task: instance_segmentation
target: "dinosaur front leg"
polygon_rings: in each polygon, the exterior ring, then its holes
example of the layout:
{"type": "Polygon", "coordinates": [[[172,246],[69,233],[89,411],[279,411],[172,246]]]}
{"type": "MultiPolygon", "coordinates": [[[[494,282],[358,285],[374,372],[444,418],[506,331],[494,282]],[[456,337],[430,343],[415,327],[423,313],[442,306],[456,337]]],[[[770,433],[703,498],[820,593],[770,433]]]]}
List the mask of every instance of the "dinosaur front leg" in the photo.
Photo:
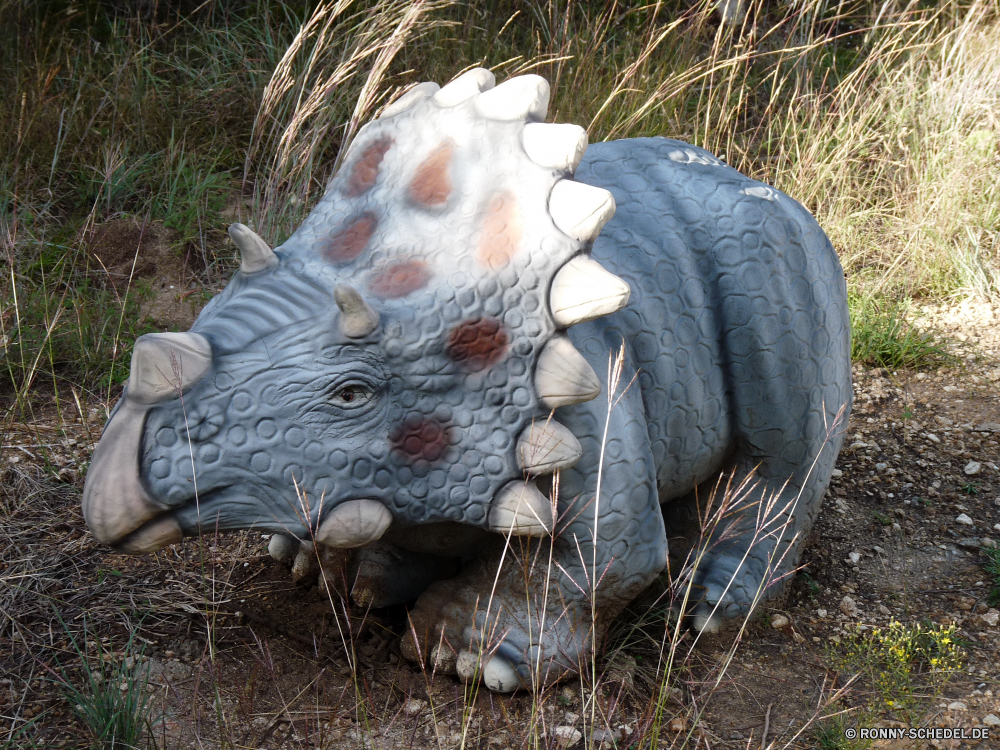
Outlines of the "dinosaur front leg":
{"type": "Polygon", "coordinates": [[[555,529],[549,538],[529,539],[509,535],[455,579],[436,583],[427,590],[411,613],[412,630],[404,641],[404,654],[413,659],[429,658],[441,670],[453,666],[445,651],[450,648],[455,669],[465,680],[481,676],[491,690],[506,691],[550,683],[582,667],[609,623],[660,571],[666,562],[666,540],[655,487],[655,472],[638,388],[626,391],[607,417],[607,402],[603,399],[559,411],[559,419],[581,439],[582,455],[577,465],[560,473],[555,529]]]}

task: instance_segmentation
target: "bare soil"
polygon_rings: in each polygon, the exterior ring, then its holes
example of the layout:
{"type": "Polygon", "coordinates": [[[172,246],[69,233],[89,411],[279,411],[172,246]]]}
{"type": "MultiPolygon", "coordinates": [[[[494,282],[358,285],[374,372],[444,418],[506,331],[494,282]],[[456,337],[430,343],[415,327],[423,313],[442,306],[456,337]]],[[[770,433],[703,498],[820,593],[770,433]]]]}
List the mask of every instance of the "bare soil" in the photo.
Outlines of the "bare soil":
{"type": "MultiPolygon", "coordinates": [[[[105,416],[105,404],[75,412],[38,408],[32,421],[12,425],[2,442],[0,535],[0,727],[27,728],[11,745],[86,746],[90,740],[59,688],[60,671],[81,686],[79,646],[95,666],[103,649],[118,664],[131,632],[149,676],[157,747],[384,748],[525,747],[532,725],[548,747],[584,747],[575,734],[588,688],[578,680],[551,688],[535,704],[527,693],[504,696],[471,691],[454,678],[423,673],[400,660],[398,640],[405,626],[405,608],[336,614],[321,586],[293,586],[288,568],[270,559],[263,535],[247,532],[179,544],[147,557],[122,557],[97,544],[85,529],[79,508],[82,475],[105,416]]],[[[633,611],[621,620],[599,660],[598,720],[604,747],[677,747],[760,748],[763,733],[774,747],[818,748],[818,717],[844,711],[839,719],[851,727],[878,695],[871,684],[834,671],[831,657],[851,624],[885,625],[891,620],[956,624],[966,663],[940,691],[926,692],[910,722],[918,726],[981,727],[1000,713],[1000,630],[981,551],[1000,537],[1000,306],[968,305],[929,309],[922,324],[969,343],[967,367],[924,373],[855,369],[855,407],[835,477],[786,602],[750,625],[732,661],[725,658],[724,642],[705,642],[689,653],[690,633],[680,643],[677,674],[653,739],[650,707],[660,688],[655,669],[668,624],[659,611],[633,611]]],[[[878,741],[879,748],[1000,748],[1000,728],[995,727],[990,741],[878,741]]],[[[875,719],[890,727],[899,717],[882,711],[875,719]]]]}

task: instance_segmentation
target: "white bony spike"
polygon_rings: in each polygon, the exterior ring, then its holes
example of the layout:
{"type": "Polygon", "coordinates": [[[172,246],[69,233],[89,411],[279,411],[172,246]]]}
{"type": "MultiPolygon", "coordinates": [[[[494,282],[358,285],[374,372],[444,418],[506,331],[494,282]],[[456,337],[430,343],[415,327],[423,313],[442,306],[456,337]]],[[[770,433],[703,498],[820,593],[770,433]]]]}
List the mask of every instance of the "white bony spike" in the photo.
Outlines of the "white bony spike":
{"type": "Polygon", "coordinates": [[[591,400],[601,393],[601,384],[594,370],[565,335],[557,335],[550,340],[539,355],[536,367],[535,378],[536,392],[546,407],[550,409],[591,400]]]}
{"type": "Polygon", "coordinates": [[[531,423],[522,432],[517,442],[516,453],[520,467],[533,474],[550,473],[573,466],[582,455],[582,448],[578,440],[568,428],[553,420],[531,423]]]}
{"type": "Polygon", "coordinates": [[[503,657],[495,655],[489,661],[483,670],[483,681],[491,691],[499,693],[510,693],[523,686],[521,680],[513,666],[503,657]]]}
{"type": "Polygon", "coordinates": [[[528,156],[537,164],[554,169],[574,172],[588,146],[588,133],[583,127],[573,124],[560,124],[528,123],[523,130],[522,142],[528,156]]]}
{"type": "Polygon", "coordinates": [[[491,503],[489,515],[489,522],[491,530],[501,533],[517,536],[538,537],[550,535],[553,527],[553,519],[550,501],[537,488],[533,482],[512,481],[499,490],[491,503]]]}
{"type": "Polygon", "coordinates": [[[600,264],[589,257],[581,254],[574,257],[558,271],[553,280],[550,292],[550,307],[557,325],[565,327],[600,317],[620,310],[629,302],[630,288],[627,282],[604,269],[600,264]]]}
{"type": "Polygon", "coordinates": [[[479,95],[475,101],[480,114],[487,118],[506,121],[519,120],[542,121],[546,116],[550,93],[548,82],[542,77],[535,75],[524,75],[509,79],[494,88],[479,95]]]}
{"type": "Polygon", "coordinates": [[[143,554],[159,550],[167,546],[182,541],[182,532],[180,526],[176,519],[168,515],[158,517],[148,522],[122,539],[112,544],[116,551],[126,554],[143,554]]]}
{"type": "Polygon", "coordinates": [[[232,223],[227,231],[241,253],[241,262],[240,271],[245,274],[253,274],[266,269],[278,263],[277,257],[269,245],[248,227],[240,223],[232,223]]]}
{"type": "Polygon", "coordinates": [[[556,226],[567,235],[582,242],[589,242],[598,236],[605,223],[613,217],[616,207],[614,197],[609,191],[582,183],[569,180],[559,180],[553,187],[549,200],[549,212],[556,226]]]}
{"type": "Polygon", "coordinates": [[[488,70],[481,68],[474,68],[462,74],[435,93],[432,100],[441,107],[450,107],[461,103],[480,93],[494,88],[495,84],[494,74],[488,70]]]}
{"type": "Polygon", "coordinates": [[[268,545],[268,551],[271,557],[280,562],[287,562],[292,560],[299,548],[300,543],[295,537],[286,534],[276,533],[272,535],[268,545]]]}
{"type": "Polygon", "coordinates": [[[381,113],[378,119],[384,119],[400,113],[410,108],[419,101],[435,94],[440,88],[435,82],[423,82],[414,86],[388,106],[381,113]]]}
{"type": "Polygon", "coordinates": [[[127,385],[129,398],[141,404],[152,404],[177,396],[204,376],[212,364],[212,350],[208,341],[203,335],[186,332],[149,334],[140,337],[136,342],[133,349],[130,374],[127,385]]]}
{"type": "Polygon", "coordinates": [[[297,552],[294,558],[291,571],[293,582],[297,585],[310,581],[318,569],[316,549],[312,543],[304,541],[300,543],[296,543],[297,552]]]}
{"type": "Polygon", "coordinates": [[[380,538],[392,523],[392,513],[381,503],[372,499],[356,499],[340,503],[327,515],[317,530],[314,537],[317,542],[336,548],[353,548],[363,546],[380,538]]]}
{"type": "Polygon", "coordinates": [[[334,290],[334,299],[341,312],[339,319],[339,326],[344,335],[350,338],[361,338],[371,333],[377,328],[379,321],[379,316],[365,301],[361,295],[352,287],[346,284],[338,283],[334,290]]]}

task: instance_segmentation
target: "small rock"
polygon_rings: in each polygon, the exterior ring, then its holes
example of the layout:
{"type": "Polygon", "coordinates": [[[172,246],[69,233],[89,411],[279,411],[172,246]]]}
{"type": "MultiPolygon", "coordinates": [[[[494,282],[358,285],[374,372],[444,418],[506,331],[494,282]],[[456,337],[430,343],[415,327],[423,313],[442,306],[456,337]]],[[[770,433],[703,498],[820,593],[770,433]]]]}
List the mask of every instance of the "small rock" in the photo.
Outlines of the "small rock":
{"type": "Polygon", "coordinates": [[[991,608],[985,613],[981,615],[982,620],[987,623],[991,627],[996,627],[1000,621],[1000,611],[994,608],[991,608]]]}
{"type": "Polygon", "coordinates": [[[564,715],[564,719],[566,723],[571,725],[576,723],[579,718],[579,714],[567,711],[564,715]]]}
{"type": "Polygon", "coordinates": [[[997,542],[993,539],[989,537],[984,537],[980,539],[982,547],[993,548],[997,546],[997,542]]]}
{"type": "Polygon", "coordinates": [[[775,629],[782,629],[788,626],[790,622],[787,616],[779,613],[772,616],[771,621],[771,627],[775,629]]]}
{"type": "Polygon", "coordinates": [[[941,440],[938,436],[932,433],[926,433],[926,438],[931,442],[935,444],[940,444],[941,440]]]}
{"type": "Polygon", "coordinates": [[[876,463],[875,468],[878,472],[884,471],[888,468],[888,464],[883,462],[878,462],[880,463],[876,463]]]}
{"type": "Polygon", "coordinates": [[[968,708],[965,702],[959,701],[953,701],[948,706],[948,710],[953,711],[967,711],[968,708]]]}
{"type": "Polygon", "coordinates": [[[622,730],[616,730],[596,729],[592,735],[594,743],[599,745],[610,744],[614,744],[618,742],[622,739],[622,730]]]}
{"type": "Polygon", "coordinates": [[[686,730],[686,721],[684,717],[676,716],[671,719],[668,725],[669,730],[676,733],[682,732],[686,730]]]}
{"type": "Polygon", "coordinates": [[[426,701],[420,699],[410,698],[405,701],[403,705],[403,713],[407,716],[415,716],[420,714],[427,708],[428,704],[426,701]]]}
{"type": "Polygon", "coordinates": [[[983,725],[989,727],[993,727],[1000,726],[1000,718],[993,714],[989,714],[984,717],[982,721],[983,725]]]}
{"type": "Polygon", "coordinates": [[[863,554],[859,552],[851,552],[848,556],[851,563],[856,565],[860,560],[863,554]]]}
{"type": "Polygon", "coordinates": [[[575,688],[571,686],[565,686],[560,693],[560,698],[568,704],[572,704],[576,702],[579,696],[575,688]]]}
{"type": "Polygon", "coordinates": [[[976,427],[976,431],[987,432],[1000,432],[1000,423],[992,423],[988,422],[980,424],[976,427]]]}
{"type": "Polygon", "coordinates": [[[806,641],[805,637],[798,632],[793,630],[792,635],[793,640],[797,643],[805,643],[806,641]]]}
{"type": "Polygon", "coordinates": [[[839,478],[843,475],[843,471],[836,468],[832,470],[831,477],[834,478],[839,478]]]}
{"type": "Polygon", "coordinates": [[[974,461],[969,461],[964,468],[964,473],[970,476],[979,474],[981,472],[982,466],[980,462],[974,461]]]}
{"type": "Polygon", "coordinates": [[[962,525],[969,526],[975,525],[973,521],[967,514],[963,513],[955,518],[957,523],[962,525]]]}
{"type": "Polygon", "coordinates": [[[555,727],[553,731],[557,746],[562,747],[567,747],[575,744],[582,739],[582,733],[574,727],[563,725],[555,727]]]}
{"type": "Polygon", "coordinates": [[[852,616],[856,614],[858,610],[856,602],[849,596],[844,595],[840,603],[840,609],[846,616],[852,616]]]}
{"type": "Polygon", "coordinates": [[[891,610],[883,604],[879,604],[877,608],[879,613],[885,616],[891,615],[891,610]]]}
{"type": "Polygon", "coordinates": [[[826,618],[828,613],[826,609],[825,609],[819,608],[816,613],[818,617],[822,619],[826,618]]]}

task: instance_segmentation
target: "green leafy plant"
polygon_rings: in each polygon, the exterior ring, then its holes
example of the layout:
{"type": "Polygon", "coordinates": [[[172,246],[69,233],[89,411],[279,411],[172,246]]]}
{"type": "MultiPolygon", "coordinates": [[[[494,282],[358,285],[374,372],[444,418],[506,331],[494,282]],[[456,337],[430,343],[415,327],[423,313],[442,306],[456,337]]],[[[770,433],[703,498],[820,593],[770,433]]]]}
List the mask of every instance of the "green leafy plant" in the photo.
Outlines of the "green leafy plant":
{"type": "Polygon", "coordinates": [[[988,603],[991,607],[1000,605],[1000,547],[989,547],[983,546],[982,552],[986,559],[982,567],[989,577],[991,588],[988,598],[988,603]]]}
{"type": "Polygon", "coordinates": [[[937,333],[919,331],[908,321],[909,303],[905,300],[895,300],[882,297],[857,293],[848,295],[852,330],[852,360],[863,364],[894,369],[902,368],[917,369],[960,364],[960,359],[949,351],[949,342],[937,333]]]}

